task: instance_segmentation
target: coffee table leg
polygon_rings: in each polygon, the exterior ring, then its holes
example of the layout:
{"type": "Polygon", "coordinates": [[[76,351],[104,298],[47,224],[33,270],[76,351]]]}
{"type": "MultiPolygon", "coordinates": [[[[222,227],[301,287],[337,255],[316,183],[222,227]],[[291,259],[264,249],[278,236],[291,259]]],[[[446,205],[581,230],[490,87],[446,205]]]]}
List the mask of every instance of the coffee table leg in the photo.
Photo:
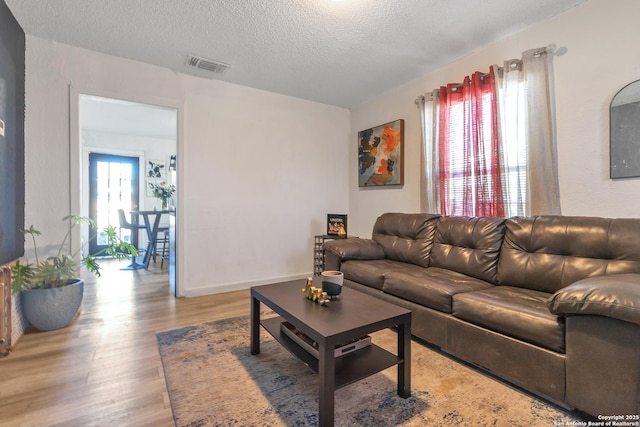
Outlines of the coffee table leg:
{"type": "Polygon", "coordinates": [[[411,393],[411,340],[410,319],[408,322],[400,323],[398,326],[398,355],[403,361],[399,363],[397,368],[398,370],[397,391],[398,395],[404,398],[410,397],[411,393]]]}
{"type": "Polygon", "coordinates": [[[335,380],[335,363],[334,350],[335,344],[325,342],[319,344],[319,421],[319,426],[334,426],[335,380]]]}
{"type": "Polygon", "coordinates": [[[252,297],[251,314],[251,354],[256,355],[260,353],[260,301],[257,299],[252,297]]]}

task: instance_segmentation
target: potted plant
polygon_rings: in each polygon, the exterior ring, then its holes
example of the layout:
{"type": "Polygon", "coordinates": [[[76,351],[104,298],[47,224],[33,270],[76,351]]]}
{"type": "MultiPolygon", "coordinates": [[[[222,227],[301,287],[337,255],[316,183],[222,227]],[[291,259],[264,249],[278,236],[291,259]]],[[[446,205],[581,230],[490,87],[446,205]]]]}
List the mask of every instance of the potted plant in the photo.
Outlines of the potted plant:
{"type": "Polygon", "coordinates": [[[23,263],[19,261],[13,266],[11,272],[13,293],[21,293],[23,313],[30,324],[42,331],[49,331],[67,326],[76,314],[82,302],[84,281],[75,276],[82,265],[89,271],[100,277],[100,268],[95,256],[109,256],[122,260],[130,255],[137,256],[136,248],[120,239],[114,227],[110,225],[104,230],[107,240],[106,248],[93,255],[84,255],[79,262],[77,258],[83,248],[88,242],[83,245],[73,254],[66,253],[64,249],[71,235],[72,229],[79,224],[86,223],[95,229],[96,225],[94,221],[88,218],[72,214],[62,219],[69,222],[69,227],[55,255],[42,260],[38,257],[36,237],[42,234],[31,225],[28,229],[19,230],[26,236],[31,235],[34,251],[34,262],[23,263]]]}
{"type": "Polygon", "coordinates": [[[148,184],[152,190],[153,195],[157,198],[161,200],[162,206],[162,210],[166,210],[168,206],[168,200],[172,197],[176,190],[175,185],[170,185],[163,180],[160,184],[152,183],[154,182],[148,184]]]}

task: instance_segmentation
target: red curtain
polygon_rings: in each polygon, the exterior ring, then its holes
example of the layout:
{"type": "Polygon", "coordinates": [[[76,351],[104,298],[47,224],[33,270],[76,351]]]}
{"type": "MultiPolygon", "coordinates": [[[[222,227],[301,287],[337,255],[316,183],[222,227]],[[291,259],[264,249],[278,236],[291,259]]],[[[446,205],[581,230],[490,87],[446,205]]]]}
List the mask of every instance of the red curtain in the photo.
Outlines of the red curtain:
{"type": "Polygon", "coordinates": [[[478,72],[465,78],[462,84],[450,84],[440,88],[439,121],[439,170],[441,205],[442,215],[455,215],[504,217],[505,211],[501,180],[500,158],[498,148],[498,126],[494,71],[492,66],[489,75],[478,72]]]}

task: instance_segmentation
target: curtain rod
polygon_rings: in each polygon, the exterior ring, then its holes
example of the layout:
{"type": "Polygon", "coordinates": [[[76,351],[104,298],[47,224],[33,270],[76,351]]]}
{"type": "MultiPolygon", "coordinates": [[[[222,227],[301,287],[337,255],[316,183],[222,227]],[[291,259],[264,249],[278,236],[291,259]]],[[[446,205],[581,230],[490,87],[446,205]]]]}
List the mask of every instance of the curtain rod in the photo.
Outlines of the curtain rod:
{"type": "Polygon", "coordinates": [[[552,43],[548,45],[547,46],[535,49],[534,56],[539,56],[544,53],[553,54],[556,50],[556,44],[552,43]]]}
{"type": "MultiPolygon", "coordinates": [[[[554,54],[556,51],[556,44],[552,43],[544,47],[536,48],[527,51],[533,50],[533,56],[537,58],[541,55],[546,53],[549,54],[554,54]]],[[[427,102],[427,98],[423,95],[419,95],[414,102],[419,108],[421,102],[422,103],[427,102]]],[[[433,91],[429,93],[429,100],[433,100],[434,96],[433,91]]],[[[505,67],[497,67],[497,71],[502,71],[505,67]]],[[[517,59],[512,59],[505,62],[516,61],[522,61],[517,59]]]]}

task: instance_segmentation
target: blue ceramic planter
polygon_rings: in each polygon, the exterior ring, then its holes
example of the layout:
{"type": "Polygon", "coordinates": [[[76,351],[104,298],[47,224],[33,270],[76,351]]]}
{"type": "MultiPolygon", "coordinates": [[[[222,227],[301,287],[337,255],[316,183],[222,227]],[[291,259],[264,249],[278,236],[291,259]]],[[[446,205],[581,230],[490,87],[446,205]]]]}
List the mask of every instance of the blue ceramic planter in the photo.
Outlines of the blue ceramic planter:
{"type": "Polygon", "coordinates": [[[84,281],[78,279],[70,281],[68,285],[55,288],[44,289],[38,288],[25,291],[21,294],[23,312],[28,322],[40,331],[49,331],[59,329],[67,326],[71,322],[78,310],[82,302],[84,286],[84,281]]]}

